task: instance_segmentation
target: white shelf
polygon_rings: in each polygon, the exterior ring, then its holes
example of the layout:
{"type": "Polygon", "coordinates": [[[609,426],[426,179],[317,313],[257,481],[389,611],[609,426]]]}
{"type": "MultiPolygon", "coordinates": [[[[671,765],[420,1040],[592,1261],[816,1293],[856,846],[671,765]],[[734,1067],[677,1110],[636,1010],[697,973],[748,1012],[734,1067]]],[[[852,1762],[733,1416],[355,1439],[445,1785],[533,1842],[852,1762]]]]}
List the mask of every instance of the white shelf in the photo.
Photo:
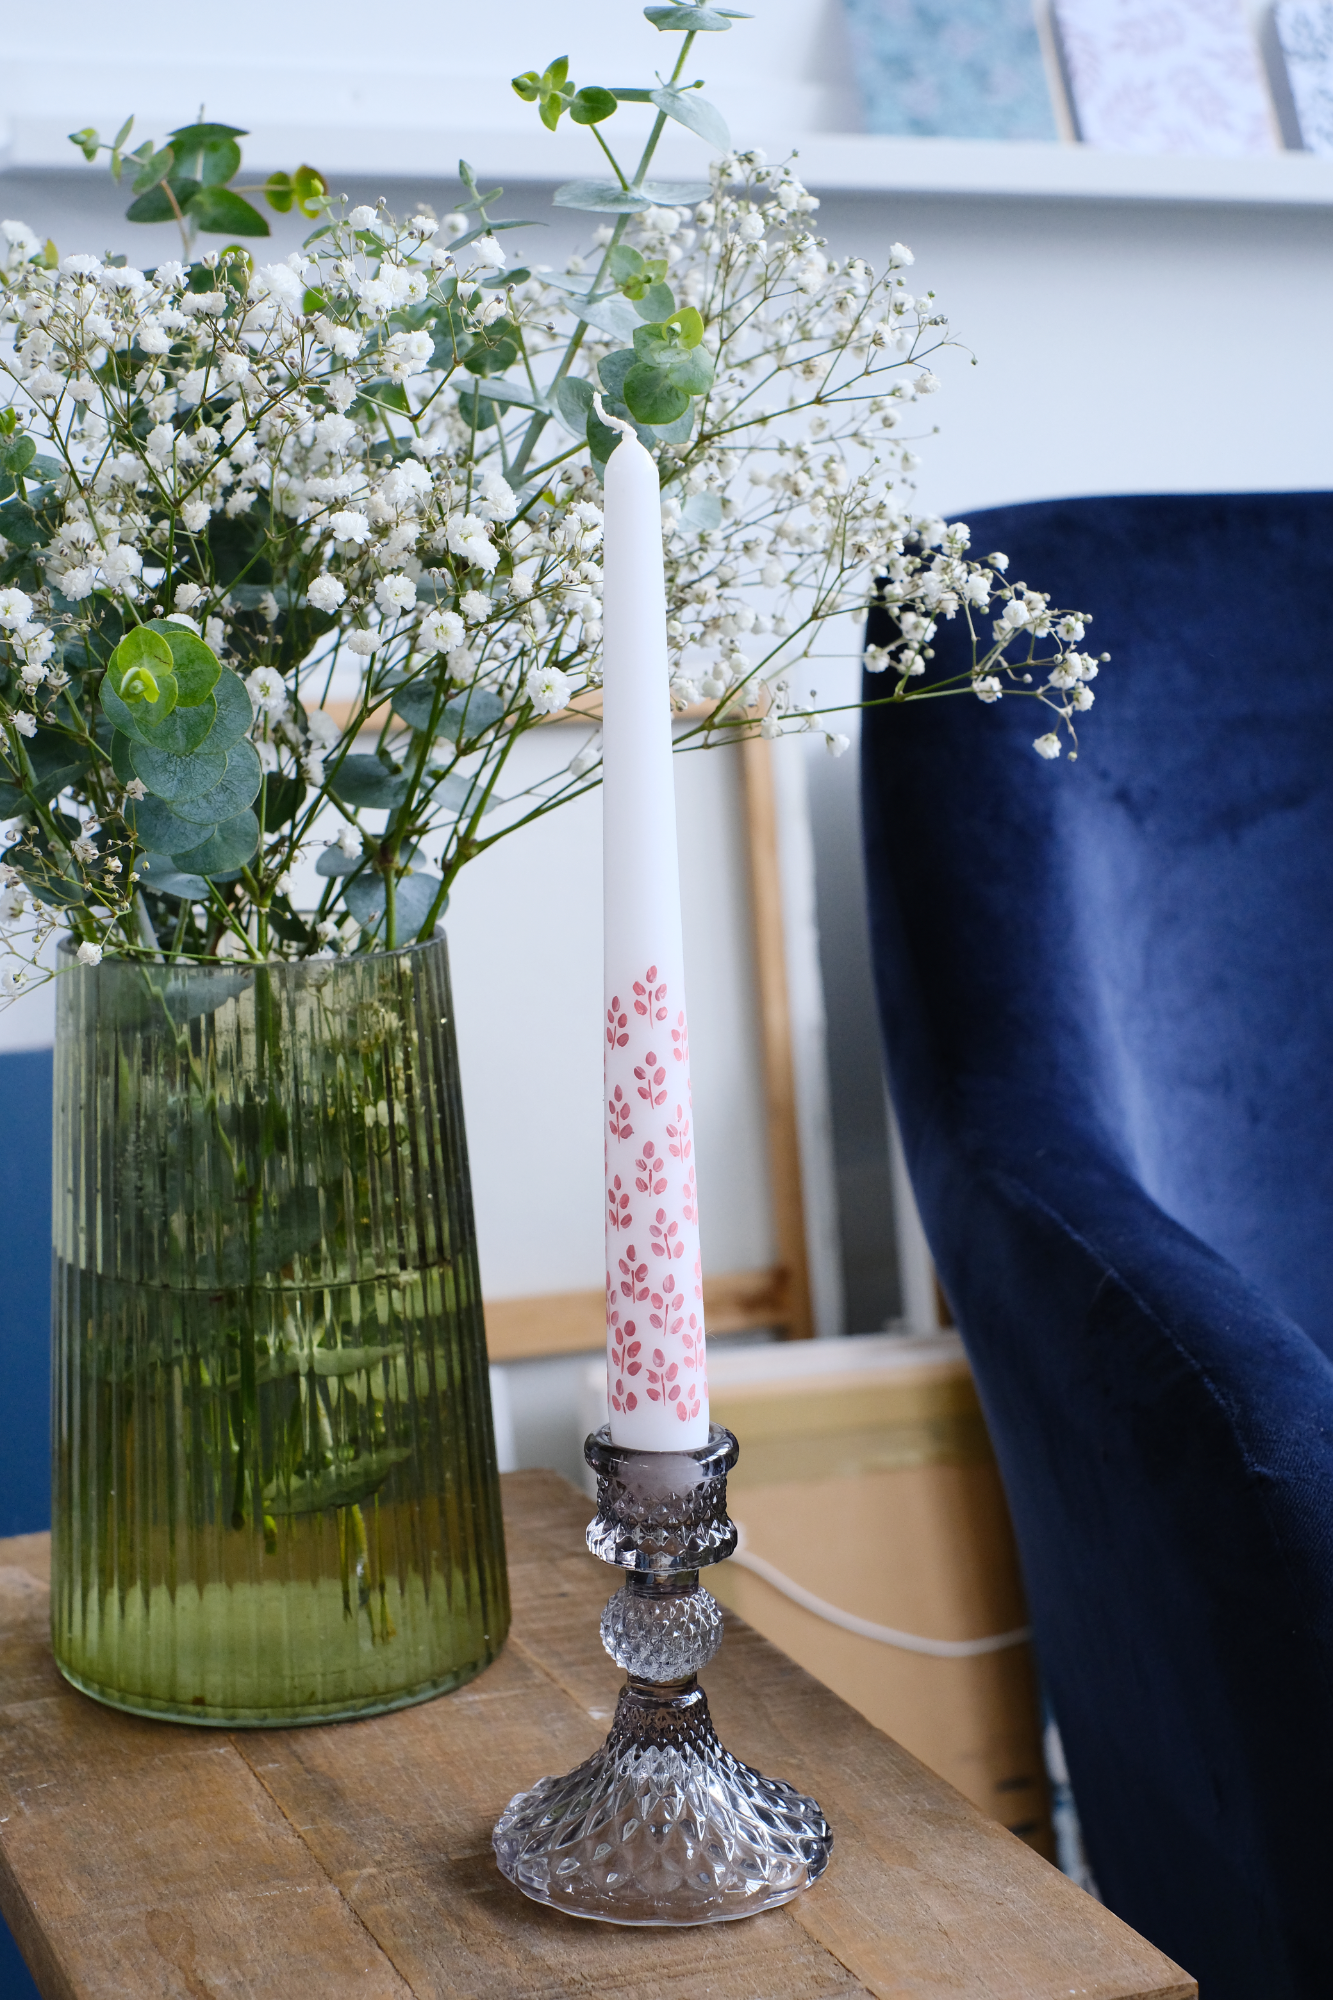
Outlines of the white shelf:
{"type": "Polygon", "coordinates": [[[873,135],[812,134],[800,144],[800,172],[814,190],[905,192],[974,196],[1306,206],[1333,206],[1333,160],[1293,151],[1241,158],[1142,155],[1105,152],[1078,144],[899,138],[873,135]]]}
{"type": "MultiPolygon", "coordinates": [[[[801,177],[817,193],[909,193],[951,197],[1311,207],[1333,207],[1333,160],[1295,151],[1241,158],[1120,154],[1067,143],[915,138],[806,131],[765,137],[769,158],[781,157],[795,145],[801,177]]],[[[338,124],[273,122],[254,116],[246,149],[247,165],[264,171],[308,158],[332,179],[370,176],[451,179],[460,154],[484,177],[549,184],[596,173],[585,132],[564,124],[554,136],[528,122],[471,130],[341,120],[338,124]]],[[[67,126],[48,119],[14,116],[0,123],[0,170],[81,167],[66,136],[67,126]]],[[[707,153],[697,140],[669,129],[653,167],[659,178],[705,178],[707,153]]]]}

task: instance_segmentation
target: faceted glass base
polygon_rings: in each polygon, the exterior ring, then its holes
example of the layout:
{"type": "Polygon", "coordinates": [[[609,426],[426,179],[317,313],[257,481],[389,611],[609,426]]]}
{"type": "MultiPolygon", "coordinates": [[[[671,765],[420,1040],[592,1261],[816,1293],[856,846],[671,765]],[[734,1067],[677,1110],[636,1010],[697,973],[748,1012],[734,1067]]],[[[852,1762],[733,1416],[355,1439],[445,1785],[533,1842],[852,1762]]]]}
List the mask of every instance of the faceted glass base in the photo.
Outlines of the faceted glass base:
{"type": "Polygon", "coordinates": [[[691,1925],[742,1918],[787,1902],[820,1877],[828,1862],[833,1838],[818,1806],[785,1783],[764,1777],[726,1752],[713,1729],[705,1696],[693,1678],[666,1687],[631,1678],[622,1691],[608,1740],[594,1756],[564,1777],[545,1779],[512,1800],[494,1829],[494,1844],[501,1872],[529,1897],[576,1916],[628,1925],[691,1925]]]}

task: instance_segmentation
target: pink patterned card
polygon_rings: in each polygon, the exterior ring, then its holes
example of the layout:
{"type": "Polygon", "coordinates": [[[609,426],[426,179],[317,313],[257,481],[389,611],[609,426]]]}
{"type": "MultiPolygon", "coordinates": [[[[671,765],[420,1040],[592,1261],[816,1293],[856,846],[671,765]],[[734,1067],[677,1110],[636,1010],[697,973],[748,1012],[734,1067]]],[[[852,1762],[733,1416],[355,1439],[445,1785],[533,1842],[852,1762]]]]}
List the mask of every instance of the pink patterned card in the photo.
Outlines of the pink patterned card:
{"type": "Polygon", "coordinates": [[[1279,0],[1275,10],[1275,22],[1304,149],[1328,157],[1333,157],[1333,0],[1279,0]]]}
{"type": "Polygon", "coordinates": [[[1161,154],[1254,155],[1280,150],[1280,141],[1259,52],[1241,0],[1053,0],[1081,140],[1104,150],[1161,154]]]}

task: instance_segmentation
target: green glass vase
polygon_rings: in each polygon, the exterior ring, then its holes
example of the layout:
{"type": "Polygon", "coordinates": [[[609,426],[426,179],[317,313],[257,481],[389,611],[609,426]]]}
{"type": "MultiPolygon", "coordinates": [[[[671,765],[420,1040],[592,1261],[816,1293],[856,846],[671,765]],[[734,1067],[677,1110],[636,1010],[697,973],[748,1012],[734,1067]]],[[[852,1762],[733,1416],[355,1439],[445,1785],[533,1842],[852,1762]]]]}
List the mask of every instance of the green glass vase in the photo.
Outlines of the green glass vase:
{"type": "Polygon", "coordinates": [[[53,1640],[60,1670],[90,1696],[138,1712],[209,1724],[292,1724],[367,1714],[423,1699],[467,1681],[493,1658],[507,1635],[509,1608],[473,1220],[445,941],[391,953],[215,967],[117,962],[71,967],[58,982],[55,1078],[53,1640]]]}

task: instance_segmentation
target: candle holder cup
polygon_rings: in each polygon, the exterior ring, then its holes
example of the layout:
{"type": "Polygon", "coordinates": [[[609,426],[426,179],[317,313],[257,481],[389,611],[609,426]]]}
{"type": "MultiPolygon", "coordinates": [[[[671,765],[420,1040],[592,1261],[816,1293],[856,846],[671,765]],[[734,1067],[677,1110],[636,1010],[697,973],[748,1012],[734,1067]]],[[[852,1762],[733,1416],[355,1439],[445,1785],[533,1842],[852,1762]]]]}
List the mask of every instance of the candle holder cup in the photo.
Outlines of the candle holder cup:
{"type": "Polygon", "coordinates": [[[563,1777],[547,1777],[512,1799],[493,1831],[499,1869],[527,1896],[572,1915],[626,1925],[692,1925],[745,1917],[787,1902],[819,1878],[827,1865],[833,1837],[818,1805],[782,1781],[765,1777],[731,1755],[717,1737],[697,1674],[722,1645],[722,1618],[716,1602],[699,1583],[699,1570],[733,1554],[738,1536],[726,1513],[726,1474],[739,1455],[735,1436],[714,1424],[706,1445],[692,1451],[650,1451],[614,1444],[606,1426],[587,1439],[584,1454],[598,1476],[598,1504],[586,1538],[594,1555],[629,1572],[627,1583],[607,1604],[601,1619],[602,1644],[628,1675],[607,1740],[593,1757],[563,1777]]]}

